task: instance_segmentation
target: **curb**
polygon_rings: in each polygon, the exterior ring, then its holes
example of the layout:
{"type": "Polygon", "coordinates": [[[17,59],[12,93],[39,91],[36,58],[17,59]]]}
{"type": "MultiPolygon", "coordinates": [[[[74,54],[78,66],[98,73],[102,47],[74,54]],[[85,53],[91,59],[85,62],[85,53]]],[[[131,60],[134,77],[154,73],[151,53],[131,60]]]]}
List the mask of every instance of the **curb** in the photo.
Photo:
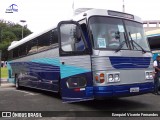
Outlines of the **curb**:
{"type": "Polygon", "coordinates": [[[2,83],[0,87],[0,88],[11,87],[15,87],[15,84],[11,83],[2,83]]]}
{"type": "Polygon", "coordinates": [[[1,84],[8,83],[8,81],[1,81],[1,84]]]}
{"type": "Polygon", "coordinates": [[[15,87],[15,84],[14,83],[10,83],[7,79],[8,78],[1,78],[1,83],[0,88],[11,87],[15,87]]]}
{"type": "Polygon", "coordinates": [[[7,78],[1,78],[0,80],[1,84],[5,83],[9,83],[8,82],[7,78]]]}

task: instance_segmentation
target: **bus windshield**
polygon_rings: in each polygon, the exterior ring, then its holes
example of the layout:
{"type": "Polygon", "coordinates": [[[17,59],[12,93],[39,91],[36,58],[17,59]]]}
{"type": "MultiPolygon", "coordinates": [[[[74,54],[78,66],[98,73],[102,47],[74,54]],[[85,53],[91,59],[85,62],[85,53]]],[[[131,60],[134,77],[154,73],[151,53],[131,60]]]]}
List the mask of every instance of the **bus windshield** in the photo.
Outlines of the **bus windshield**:
{"type": "MultiPolygon", "coordinates": [[[[130,41],[132,40],[134,41],[145,50],[148,51],[150,51],[149,44],[147,43],[147,39],[144,33],[143,24],[136,22],[125,20],[124,21],[126,28],[128,37],[130,41]]],[[[141,50],[141,48],[136,45],[137,44],[132,43],[132,46],[134,50],[141,50]]]]}
{"type": "Polygon", "coordinates": [[[137,50],[141,50],[141,48],[132,42],[130,42],[126,39],[129,38],[129,40],[133,40],[138,44],[144,49],[148,51],[149,51],[149,47],[147,43],[146,37],[145,37],[143,29],[143,25],[140,23],[129,21],[121,19],[108,17],[97,16],[95,17],[91,17],[89,21],[90,28],[93,40],[93,44],[95,49],[107,49],[114,50],[118,48],[121,44],[123,42],[125,42],[125,43],[121,49],[125,50],[130,49],[128,43],[132,46],[132,49],[137,50]],[[126,31],[125,29],[126,26],[126,31]],[[131,36],[128,35],[130,34],[131,36]],[[126,42],[127,40],[128,42],[126,42]]]}

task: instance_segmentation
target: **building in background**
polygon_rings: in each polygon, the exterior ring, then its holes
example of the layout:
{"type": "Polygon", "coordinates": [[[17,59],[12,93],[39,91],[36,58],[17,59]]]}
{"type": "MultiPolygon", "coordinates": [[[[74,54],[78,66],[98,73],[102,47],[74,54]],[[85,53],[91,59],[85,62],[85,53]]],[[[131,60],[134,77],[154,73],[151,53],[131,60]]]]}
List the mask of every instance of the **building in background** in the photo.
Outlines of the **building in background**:
{"type": "Polygon", "coordinates": [[[145,20],[147,21],[143,21],[143,25],[146,32],[148,31],[160,29],[160,20],[145,20]]]}

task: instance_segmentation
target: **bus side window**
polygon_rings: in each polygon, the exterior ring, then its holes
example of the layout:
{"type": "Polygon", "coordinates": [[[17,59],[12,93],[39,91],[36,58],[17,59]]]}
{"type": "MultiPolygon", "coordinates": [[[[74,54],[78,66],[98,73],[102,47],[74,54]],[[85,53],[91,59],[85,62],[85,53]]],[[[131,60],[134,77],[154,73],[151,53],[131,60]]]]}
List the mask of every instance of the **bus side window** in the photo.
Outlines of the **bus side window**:
{"type": "Polygon", "coordinates": [[[37,38],[38,40],[38,51],[42,51],[48,49],[50,44],[50,31],[48,32],[44,34],[43,34],[37,38]]]}
{"type": "Polygon", "coordinates": [[[18,53],[20,53],[18,51],[20,50],[18,48],[14,48],[13,51],[13,58],[19,57],[18,53]]]}
{"type": "Polygon", "coordinates": [[[27,43],[27,54],[30,54],[38,52],[37,51],[37,39],[34,39],[30,41],[27,43]]]}
{"type": "MultiPolygon", "coordinates": [[[[83,51],[85,49],[84,42],[82,38],[82,37],[77,41],[79,42],[75,42],[75,50],[78,51],[83,51]]],[[[86,33],[85,32],[85,31],[86,30],[82,29],[82,25],[81,24],[82,34],[86,33]],[[84,31],[83,32],[83,30],[84,30],[84,31]]],[[[85,37],[85,36],[84,35],[84,37],[85,37]]]]}
{"type": "Polygon", "coordinates": [[[51,32],[50,44],[51,48],[52,46],[55,47],[53,46],[58,46],[58,34],[57,29],[53,29],[51,32]]]}
{"type": "Polygon", "coordinates": [[[86,41],[88,48],[91,49],[92,48],[91,43],[90,41],[88,32],[87,27],[85,23],[83,23],[82,25],[81,23],[81,28],[86,41]]]}
{"type": "Polygon", "coordinates": [[[27,47],[25,43],[23,46],[22,44],[19,48],[19,56],[23,56],[26,55],[26,47],[27,47]]]}
{"type": "Polygon", "coordinates": [[[9,53],[9,57],[8,55],[9,60],[13,58],[13,50],[10,50],[9,53]]]}
{"type": "Polygon", "coordinates": [[[85,49],[84,42],[82,39],[77,43],[75,43],[75,51],[83,51],[85,49]]]}

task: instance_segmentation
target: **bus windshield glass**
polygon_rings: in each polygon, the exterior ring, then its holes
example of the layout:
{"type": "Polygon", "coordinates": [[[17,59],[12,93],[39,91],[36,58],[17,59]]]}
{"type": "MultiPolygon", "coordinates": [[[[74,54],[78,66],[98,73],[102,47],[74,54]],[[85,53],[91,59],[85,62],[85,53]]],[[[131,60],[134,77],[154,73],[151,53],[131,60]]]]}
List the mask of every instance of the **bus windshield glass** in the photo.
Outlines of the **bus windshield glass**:
{"type": "Polygon", "coordinates": [[[140,45],[141,46],[144,50],[149,51],[149,47],[144,33],[143,25],[140,23],[135,22],[121,19],[117,18],[107,17],[97,16],[95,17],[91,17],[89,21],[90,28],[93,40],[94,48],[97,49],[105,49],[116,50],[121,44],[121,43],[125,41],[125,43],[122,47],[121,49],[126,50],[131,48],[128,47],[130,46],[126,44],[130,44],[132,47],[131,49],[136,50],[143,50],[139,47],[140,45]],[[132,40],[134,40],[137,44],[131,41],[132,40]],[[128,40],[129,37],[130,43],[128,40]],[[138,47],[137,45],[138,44],[139,45],[138,47]],[[130,34],[131,36],[128,35],[130,34]],[[129,42],[126,42],[127,41],[129,42]]]}
{"type": "MultiPolygon", "coordinates": [[[[149,44],[148,46],[147,39],[144,33],[143,24],[141,23],[131,21],[125,20],[124,21],[126,28],[128,37],[130,41],[132,40],[134,41],[145,50],[148,51],[150,51],[149,44]]],[[[135,44],[133,43],[135,42],[131,42],[134,50],[140,50],[142,49],[135,44]]]]}
{"type": "MultiPolygon", "coordinates": [[[[122,42],[125,41],[126,41],[126,37],[124,36],[126,36],[122,19],[113,18],[107,17],[91,17],[89,22],[90,26],[90,28],[92,35],[94,47],[96,49],[117,49],[122,42]]],[[[126,44],[124,45],[123,45],[122,49],[129,49],[126,44]]]]}

